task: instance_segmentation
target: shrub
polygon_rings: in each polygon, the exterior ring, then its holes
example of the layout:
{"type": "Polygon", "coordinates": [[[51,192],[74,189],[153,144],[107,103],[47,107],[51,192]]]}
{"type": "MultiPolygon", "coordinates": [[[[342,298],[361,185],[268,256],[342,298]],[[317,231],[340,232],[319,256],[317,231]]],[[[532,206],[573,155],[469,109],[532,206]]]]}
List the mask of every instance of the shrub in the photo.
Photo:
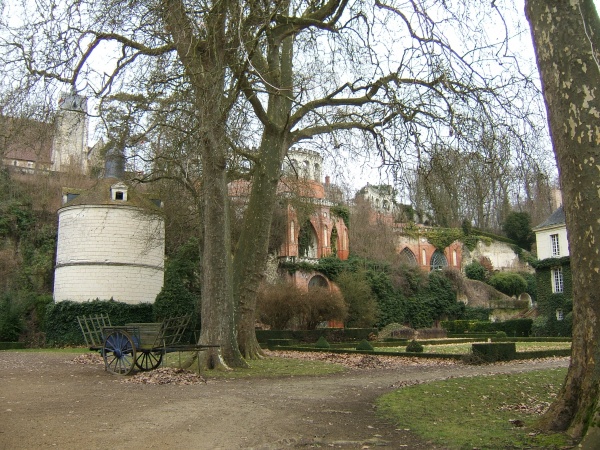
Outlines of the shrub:
{"type": "Polygon", "coordinates": [[[357,344],[356,350],[363,351],[374,351],[374,349],[372,345],[366,340],[363,339],[358,345],[357,344]]]}
{"type": "Polygon", "coordinates": [[[417,330],[417,334],[420,339],[442,339],[447,337],[447,331],[442,328],[423,328],[417,330]]]}
{"type": "Polygon", "coordinates": [[[336,283],[340,289],[348,309],[348,314],[346,326],[356,328],[371,327],[376,322],[377,310],[377,305],[364,271],[353,273],[346,271],[340,274],[336,279],[336,283]]]}
{"type": "Polygon", "coordinates": [[[329,343],[324,336],[321,336],[315,344],[315,348],[324,349],[328,349],[330,348],[330,344],[329,343]]]}
{"type": "Polygon", "coordinates": [[[23,312],[21,307],[13,296],[8,293],[4,293],[0,299],[0,341],[9,342],[16,342],[18,339],[24,327],[23,316],[23,312]]]}
{"type": "Polygon", "coordinates": [[[413,339],[406,347],[406,352],[418,353],[422,353],[424,351],[424,347],[420,343],[413,339]]]}
{"type": "Polygon", "coordinates": [[[268,325],[273,329],[282,330],[291,327],[291,320],[300,316],[302,309],[302,292],[294,285],[287,283],[273,285],[263,285],[259,290],[257,301],[257,313],[260,321],[268,325]]]}
{"type": "Polygon", "coordinates": [[[314,329],[322,322],[332,320],[345,320],[348,312],[346,303],[344,301],[342,295],[338,292],[326,288],[314,287],[302,295],[303,306],[304,306],[300,320],[300,325],[304,328],[309,330],[314,329]]]}
{"type": "Polygon", "coordinates": [[[307,293],[288,283],[274,285],[265,285],[260,289],[257,302],[257,308],[260,321],[268,325],[273,329],[283,329],[290,328],[311,330],[316,328],[321,322],[332,320],[344,320],[347,316],[347,306],[339,292],[330,290],[326,288],[311,288],[307,293]]]}
{"type": "Polygon", "coordinates": [[[487,362],[506,361],[514,359],[516,355],[516,346],[514,342],[508,343],[492,343],[472,344],[472,351],[474,355],[477,355],[487,362]]]}
{"type": "Polygon", "coordinates": [[[397,339],[412,339],[417,335],[417,331],[414,329],[409,327],[401,326],[400,328],[392,331],[391,333],[391,337],[397,339]]]}
{"type": "Polygon", "coordinates": [[[480,281],[485,281],[487,274],[486,270],[483,265],[476,261],[473,261],[465,267],[465,274],[467,278],[480,281]]]}
{"type": "Polygon", "coordinates": [[[504,294],[511,296],[517,296],[526,291],[527,289],[527,282],[521,275],[511,272],[500,272],[495,274],[488,280],[488,284],[504,294]]]}
{"type": "Polygon", "coordinates": [[[161,321],[169,317],[191,314],[196,318],[198,299],[187,289],[179,278],[174,277],[165,281],[165,285],[157,296],[153,306],[153,314],[156,321],[161,321]]]}
{"type": "Polygon", "coordinates": [[[87,315],[108,314],[112,325],[123,325],[127,323],[148,322],[153,322],[152,305],[147,303],[133,305],[112,300],[97,300],[82,303],[69,301],[63,301],[48,305],[46,313],[46,339],[49,344],[58,346],[71,345],[84,345],[84,340],[77,321],[77,316],[87,315]]]}

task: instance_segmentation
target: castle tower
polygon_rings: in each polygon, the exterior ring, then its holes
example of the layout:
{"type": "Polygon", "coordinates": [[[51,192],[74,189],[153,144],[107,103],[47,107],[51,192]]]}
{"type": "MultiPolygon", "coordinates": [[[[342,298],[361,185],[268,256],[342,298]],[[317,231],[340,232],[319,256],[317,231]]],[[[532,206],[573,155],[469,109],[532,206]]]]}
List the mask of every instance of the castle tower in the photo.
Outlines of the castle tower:
{"type": "Polygon", "coordinates": [[[59,110],[57,113],[55,125],[55,133],[52,145],[51,170],[59,172],[66,172],[70,170],[85,174],[88,172],[88,130],[87,99],[79,95],[74,92],[61,94],[59,101],[59,110]]]}
{"type": "Polygon", "coordinates": [[[133,304],[145,302],[152,303],[162,288],[164,279],[164,253],[165,237],[164,220],[160,211],[160,201],[151,200],[138,193],[128,185],[115,178],[106,178],[99,181],[95,187],[87,191],[63,190],[64,206],[58,211],[59,221],[54,288],[54,301],[68,300],[81,302],[98,298],[102,300],[113,299],[117,301],[133,304]]]}

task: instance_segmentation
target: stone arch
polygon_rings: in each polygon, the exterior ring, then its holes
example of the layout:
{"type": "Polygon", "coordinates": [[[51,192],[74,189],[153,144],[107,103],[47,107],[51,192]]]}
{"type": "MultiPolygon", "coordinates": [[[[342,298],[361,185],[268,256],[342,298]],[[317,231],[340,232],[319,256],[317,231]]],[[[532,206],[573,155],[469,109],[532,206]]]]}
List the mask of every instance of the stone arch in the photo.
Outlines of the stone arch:
{"type": "Polygon", "coordinates": [[[317,247],[318,239],[316,231],[311,223],[308,219],[300,229],[298,236],[298,256],[308,258],[317,258],[317,247]]]}
{"type": "Polygon", "coordinates": [[[399,257],[400,262],[409,265],[418,265],[417,259],[414,253],[407,247],[406,247],[400,252],[399,257]]]}
{"type": "Polygon", "coordinates": [[[327,279],[323,276],[321,275],[315,275],[309,280],[308,287],[309,290],[315,288],[329,288],[329,283],[327,279]]]}
{"type": "Polygon", "coordinates": [[[446,257],[442,251],[436,250],[433,254],[431,258],[431,270],[440,270],[448,266],[447,258],[446,257]]]}

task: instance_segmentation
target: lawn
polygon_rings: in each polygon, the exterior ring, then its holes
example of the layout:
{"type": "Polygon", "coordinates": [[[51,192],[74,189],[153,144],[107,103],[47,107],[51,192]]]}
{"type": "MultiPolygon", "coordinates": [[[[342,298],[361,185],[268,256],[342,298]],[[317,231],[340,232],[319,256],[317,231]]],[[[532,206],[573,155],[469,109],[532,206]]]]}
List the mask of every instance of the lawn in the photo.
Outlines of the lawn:
{"type": "Polygon", "coordinates": [[[450,449],[512,449],[519,448],[558,449],[570,445],[567,436],[563,434],[544,435],[537,432],[535,425],[540,415],[554,399],[566,376],[566,369],[549,369],[517,374],[452,379],[407,387],[381,397],[377,401],[378,412],[401,428],[414,432],[424,439],[444,446],[450,449]]]}
{"type": "MultiPolygon", "coordinates": [[[[466,354],[470,352],[473,342],[465,343],[453,343],[445,344],[427,345],[426,342],[421,341],[421,343],[424,347],[424,352],[427,353],[450,354],[466,354]]],[[[516,342],[516,348],[517,352],[522,352],[546,350],[570,349],[571,342],[516,342]]],[[[388,352],[404,352],[406,347],[401,345],[400,347],[376,347],[374,350],[388,352]]]]}

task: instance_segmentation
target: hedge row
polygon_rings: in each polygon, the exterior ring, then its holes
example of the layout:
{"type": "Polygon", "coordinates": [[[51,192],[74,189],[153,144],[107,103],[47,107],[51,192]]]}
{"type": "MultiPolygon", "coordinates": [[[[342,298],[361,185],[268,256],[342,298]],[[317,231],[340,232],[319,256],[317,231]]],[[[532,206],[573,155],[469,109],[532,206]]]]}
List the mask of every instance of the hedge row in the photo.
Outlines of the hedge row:
{"type": "Polygon", "coordinates": [[[154,322],[152,304],[146,303],[133,305],[111,300],[96,300],[82,303],[67,301],[62,301],[48,305],[46,313],[46,343],[51,346],[86,345],[77,320],[78,316],[89,315],[108,314],[112,325],[123,325],[127,323],[154,322]]]}
{"type": "Polygon", "coordinates": [[[342,342],[349,342],[360,341],[364,339],[369,339],[370,335],[377,335],[377,328],[326,328],[325,329],[309,330],[256,330],[256,336],[259,343],[265,344],[270,340],[279,339],[292,340],[303,343],[315,343],[323,335],[329,343],[342,342]]]}
{"type": "Polygon", "coordinates": [[[457,334],[474,333],[494,333],[499,331],[503,331],[510,337],[526,337],[530,336],[532,327],[533,319],[513,319],[508,321],[498,322],[467,320],[441,321],[441,326],[449,333],[457,334]]]}

